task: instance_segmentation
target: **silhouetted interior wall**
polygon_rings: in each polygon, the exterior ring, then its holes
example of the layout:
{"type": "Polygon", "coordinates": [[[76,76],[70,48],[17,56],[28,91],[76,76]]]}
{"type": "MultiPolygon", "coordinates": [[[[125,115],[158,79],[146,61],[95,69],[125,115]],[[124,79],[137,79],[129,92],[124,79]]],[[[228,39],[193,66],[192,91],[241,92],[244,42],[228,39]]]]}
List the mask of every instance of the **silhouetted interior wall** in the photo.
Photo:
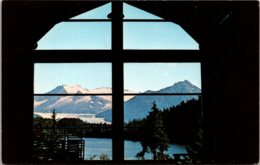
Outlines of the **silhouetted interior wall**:
{"type": "MultiPolygon", "coordinates": [[[[214,2],[210,3],[200,2],[163,2],[154,4],[146,2],[138,2],[132,4],[163,17],[163,18],[175,21],[188,31],[200,44],[201,53],[203,57],[202,62],[202,77],[204,121],[205,130],[204,134],[205,140],[205,161],[209,163],[257,163],[259,158],[259,131],[259,54],[258,30],[259,28],[259,13],[258,2],[214,2]]],[[[32,131],[33,99],[33,66],[32,62],[33,54],[33,49],[37,40],[45,33],[56,23],[102,4],[78,2],[13,2],[3,1],[2,50],[2,102],[2,126],[3,130],[2,135],[2,154],[4,163],[29,163],[31,159],[32,131]]]]}
{"type": "Polygon", "coordinates": [[[204,60],[204,78],[203,87],[206,89],[204,97],[206,121],[206,135],[211,135],[215,148],[215,153],[214,158],[217,163],[257,163],[259,159],[259,142],[258,144],[259,137],[258,133],[259,119],[258,107],[259,97],[259,44],[258,39],[259,35],[258,16],[258,7],[257,3],[247,3],[245,4],[234,4],[227,19],[216,27],[215,32],[210,35],[209,40],[202,44],[204,60]]]}

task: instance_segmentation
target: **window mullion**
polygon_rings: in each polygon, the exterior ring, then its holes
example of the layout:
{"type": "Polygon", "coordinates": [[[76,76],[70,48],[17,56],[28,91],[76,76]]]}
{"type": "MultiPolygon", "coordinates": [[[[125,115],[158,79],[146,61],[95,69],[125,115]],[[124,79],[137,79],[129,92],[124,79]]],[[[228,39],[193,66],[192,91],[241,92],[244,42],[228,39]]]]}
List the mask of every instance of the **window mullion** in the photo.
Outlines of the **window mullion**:
{"type": "Polygon", "coordinates": [[[123,61],[122,57],[123,43],[123,6],[122,2],[112,2],[112,16],[111,14],[112,20],[112,50],[113,54],[112,71],[112,77],[113,99],[112,98],[113,105],[112,111],[113,127],[113,161],[118,162],[122,162],[124,159],[124,148],[123,127],[124,123],[123,118],[123,111],[124,107],[123,98],[123,61]]]}

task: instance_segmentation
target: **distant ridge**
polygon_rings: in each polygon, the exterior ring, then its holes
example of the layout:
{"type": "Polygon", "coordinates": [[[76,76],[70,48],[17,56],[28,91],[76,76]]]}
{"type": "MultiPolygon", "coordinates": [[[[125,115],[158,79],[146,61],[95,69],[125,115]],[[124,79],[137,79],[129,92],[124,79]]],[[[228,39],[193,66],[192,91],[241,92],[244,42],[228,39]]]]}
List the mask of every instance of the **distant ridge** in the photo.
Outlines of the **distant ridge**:
{"type": "MultiPolygon", "coordinates": [[[[127,122],[134,119],[143,118],[147,116],[151,108],[153,102],[155,101],[159,109],[167,108],[176,105],[180,104],[183,101],[185,101],[193,99],[198,99],[198,96],[194,95],[182,95],[178,96],[164,95],[159,96],[157,95],[152,95],[146,96],[142,95],[138,95],[127,101],[124,105],[124,121],[127,122]]],[[[200,93],[201,89],[194,85],[190,82],[188,80],[184,80],[176,83],[171,86],[161,89],[157,91],[153,91],[149,90],[143,93],[151,93],[149,94],[156,93],[154,94],[161,93],[200,93]]],[[[111,118],[112,114],[111,110],[109,110],[98,114],[97,117],[103,117],[109,121],[113,120],[111,118]]]]}

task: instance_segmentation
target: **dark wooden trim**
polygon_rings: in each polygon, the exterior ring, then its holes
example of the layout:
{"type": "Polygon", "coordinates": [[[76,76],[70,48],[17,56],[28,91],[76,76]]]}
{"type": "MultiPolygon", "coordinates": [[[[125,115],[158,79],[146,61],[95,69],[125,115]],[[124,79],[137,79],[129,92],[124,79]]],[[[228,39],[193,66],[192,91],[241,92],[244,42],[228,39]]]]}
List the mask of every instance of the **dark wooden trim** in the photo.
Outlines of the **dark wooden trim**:
{"type": "Polygon", "coordinates": [[[64,22],[110,22],[113,20],[109,19],[70,19],[63,21],[64,22]]]}
{"type": "Polygon", "coordinates": [[[49,93],[45,94],[41,94],[37,93],[33,95],[36,96],[96,96],[100,95],[104,96],[111,95],[112,97],[112,93],[92,93],[80,94],[74,93],[76,94],[47,94],[49,93]]]}
{"type": "Polygon", "coordinates": [[[201,58],[200,53],[198,50],[124,50],[123,52],[124,62],[184,62],[201,62],[201,58]]]}
{"type": "Polygon", "coordinates": [[[91,62],[110,62],[115,61],[119,59],[123,62],[201,62],[202,57],[199,50],[120,50],[120,52],[116,52],[111,50],[35,50],[34,53],[33,60],[34,62],[47,63],[66,62],[70,63],[91,62]]]}
{"type": "Polygon", "coordinates": [[[114,162],[118,163],[122,163],[124,160],[124,140],[123,136],[124,116],[123,108],[124,110],[123,95],[123,89],[124,91],[123,82],[123,58],[122,54],[123,46],[123,21],[122,23],[123,15],[123,3],[121,2],[112,2],[112,42],[113,59],[112,66],[112,81],[113,95],[112,104],[112,110],[113,108],[112,115],[113,123],[117,123],[112,125],[113,127],[113,131],[112,158],[114,162]]]}
{"type": "Polygon", "coordinates": [[[136,95],[140,96],[138,95],[145,96],[155,96],[153,95],[162,96],[183,96],[187,95],[191,96],[195,95],[193,96],[197,95],[200,96],[203,94],[201,93],[124,93],[124,95],[135,95],[136,97],[136,95]]]}
{"type": "MultiPolygon", "coordinates": [[[[113,20],[109,19],[70,19],[63,21],[64,22],[110,22],[113,20]]],[[[161,19],[123,19],[123,22],[171,22],[172,24],[172,21],[161,19]]]]}
{"type": "Polygon", "coordinates": [[[112,60],[112,51],[110,50],[64,50],[38,50],[34,51],[33,61],[36,63],[66,63],[64,62],[70,63],[74,63],[93,62],[111,62],[112,60]]]}
{"type": "Polygon", "coordinates": [[[124,19],[123,22],[138,22],[136,23],[141,22],[168,22],[172,23],[172,21],[170,21],[163,19],[124,19]]]}

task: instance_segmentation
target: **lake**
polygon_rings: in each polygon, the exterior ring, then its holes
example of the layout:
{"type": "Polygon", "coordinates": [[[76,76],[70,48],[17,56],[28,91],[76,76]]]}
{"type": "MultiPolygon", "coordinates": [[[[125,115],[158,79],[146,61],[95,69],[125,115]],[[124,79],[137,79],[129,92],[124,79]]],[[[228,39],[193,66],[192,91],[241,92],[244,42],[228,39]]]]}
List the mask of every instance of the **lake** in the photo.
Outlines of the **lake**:
{"type": "MultiPolygon", "coordinates": [[[[83,138],[85,141],[85,154],[84,156],[85,160],[93,159],[95,160],[99,160],[99,156],[102,154],[106,154],[111,161],[112,157],[112,139],[106,138],[83,138]]],[[[140,151],[141,151],[142,147],[140,142],[136,142],[128,140],[126,140],[124,141],[125,147],[125,160],[135,160],[138,159],[134,156],[140,151]]],[[[187,153],[185,146],[178,145],[174,144],[170,144],[170,145],[167,152],[166,153],[170,155],[171,155],[174,153],[187,153]]],[[[152,159],[152,154],[146,154],[145,157],[145,159],[152,159]]]]}

